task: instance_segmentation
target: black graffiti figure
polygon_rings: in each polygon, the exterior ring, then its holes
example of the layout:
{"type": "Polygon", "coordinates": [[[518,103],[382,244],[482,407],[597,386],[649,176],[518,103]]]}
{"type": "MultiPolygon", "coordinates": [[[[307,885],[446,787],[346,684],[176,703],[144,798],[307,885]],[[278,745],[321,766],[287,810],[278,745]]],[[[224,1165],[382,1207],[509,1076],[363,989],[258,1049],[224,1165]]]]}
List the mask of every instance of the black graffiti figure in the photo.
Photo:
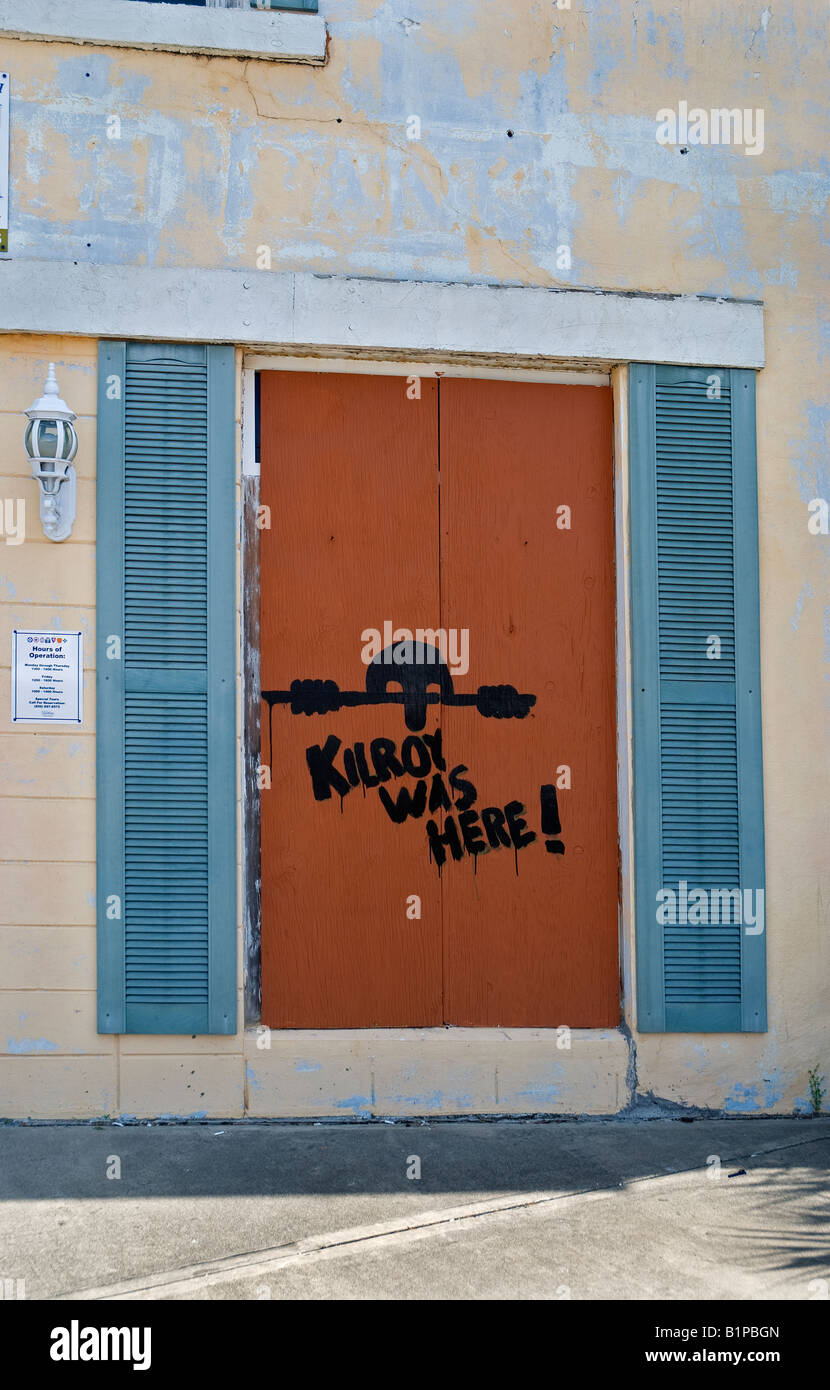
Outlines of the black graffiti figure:
{"type": "Polygon", "coordinates": [[[428,704],[475,707],[482,716],[492,718],[525,718],[536,701],[535,694],[521,694],[511,685],[480,686],[475,693],[455,693],[451,674],[437,647],[412,641],[401,641],[379,653],[367,667],[365,691],[341,691],[334,680],[295,679],[288,690],[264,690],[260,693],[269,706],[269,720],[274,704],[289,704],[292,714],[326,714],[343,708],[367,705],[403,704],[407,729],[414,731],[425,728],[428,704]],[[400,690],[388,690],[389,683],[401,686],[400,690]]]}

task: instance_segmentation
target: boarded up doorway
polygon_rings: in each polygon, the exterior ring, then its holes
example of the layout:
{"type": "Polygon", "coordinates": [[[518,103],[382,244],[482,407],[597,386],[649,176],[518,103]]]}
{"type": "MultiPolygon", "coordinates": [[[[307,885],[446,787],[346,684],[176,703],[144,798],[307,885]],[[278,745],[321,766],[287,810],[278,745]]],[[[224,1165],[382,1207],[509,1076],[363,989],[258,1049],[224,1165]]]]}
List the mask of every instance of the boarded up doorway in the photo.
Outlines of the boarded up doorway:
{"type": "Polygon", "coordinates": [[[261,386],[261,501],[271,512],[261,538],[262,762],[270,768],[271,787],[262,792],[262,1019],[278,1029],[418,1026],[601,1027],[619,1022],[612,450],[611,388],[454,378],[410,383],[395,377],[267,371],[261,386]]]}

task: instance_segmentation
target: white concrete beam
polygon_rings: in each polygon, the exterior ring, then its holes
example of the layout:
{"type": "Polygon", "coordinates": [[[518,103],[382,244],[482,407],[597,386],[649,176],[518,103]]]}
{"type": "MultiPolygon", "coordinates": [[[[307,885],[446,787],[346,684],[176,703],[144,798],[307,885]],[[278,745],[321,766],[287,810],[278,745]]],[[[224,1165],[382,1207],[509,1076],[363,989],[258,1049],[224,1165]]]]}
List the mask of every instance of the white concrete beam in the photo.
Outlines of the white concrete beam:
{"type": "Polygon", "coordinates": [[[66,5],[47,0],[0,0],[0,36],[5,37],[182,52],[323,64],[326,57],[326,32],[324,20],[316,13],[259,11],[252,9],[199,8],[195,6],[149,3],[138,0],[73,0],[66,5]]]}
{"type": "Polygon", "coordinates": [[[0,261],[0,330],[166,341],[208,341],[277,348],[307,347],[371,352],[462,354],[479,358],[508,358],[609,364],[636,361],[757,368],[764,364],[763,311],[761,303],[698,297],[366,279],[271,271],[183,269],[6,259],[0,261]]]}

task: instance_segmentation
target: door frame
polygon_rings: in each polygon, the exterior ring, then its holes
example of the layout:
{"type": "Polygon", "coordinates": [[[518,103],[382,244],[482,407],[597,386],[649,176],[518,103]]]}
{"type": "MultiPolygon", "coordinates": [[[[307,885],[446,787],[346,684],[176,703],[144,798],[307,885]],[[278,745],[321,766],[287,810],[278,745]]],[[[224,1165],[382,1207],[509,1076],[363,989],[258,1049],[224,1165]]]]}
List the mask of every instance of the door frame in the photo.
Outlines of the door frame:
{"type": "MultiPolygon", "coordinates": [[[[619,873],[618,944],[621,1028],[627,1035],[634,1025],[633,809],[631,791],[631,675],[628,585],[630,545],[628,515],[627,363],[590,367],[562,364],[537,369],[469,361],[401,360],[392,356],[299,356],[258,352],[238,354],[241,386],[240,667],[242,683],[242,888],[244,1021],[246,1029],[261,1027],[261,915],[260,794],[257,775],[260,759],[260,586],[259,531],[255,523],[260,500],[259,460],[257,454],[257,374],[264,371],[329,372],[406,377],[468,377],[547,384],[579,384],[585,387],[612,386],[613,444],[612,454],[615,545],[615,635],[619,873]]],[[[476,1027],[436,1029],[340,1029],[356,1039],[371,1036],[376,1051],[380,1034],[389,1033],[399,1042],[409,1034],[413,1041],[429,1031],[443,1032],[447,1040],[456,1035],[461,1046],[506,1031],[476,1027]]],[[[573,1029],[581,1041],[605,1039],[617,1029],[573,1029]]],[[[511,1039],[523,1035],[544,1040],[556,1029],[509,1029],[511,1039]]],[[[279,1030],[272,1032],[299,1040],[306,1033],[317,1038],[331,1030],[279,1030]]]]}

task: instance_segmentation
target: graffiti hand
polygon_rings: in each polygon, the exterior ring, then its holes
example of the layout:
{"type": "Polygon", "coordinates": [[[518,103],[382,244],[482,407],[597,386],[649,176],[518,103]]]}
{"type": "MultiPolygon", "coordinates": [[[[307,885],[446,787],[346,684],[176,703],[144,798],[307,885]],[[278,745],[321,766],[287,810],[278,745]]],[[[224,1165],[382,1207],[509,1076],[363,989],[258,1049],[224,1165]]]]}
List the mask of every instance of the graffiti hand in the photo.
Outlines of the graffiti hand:
{"type": "Polygon", "coordinates": [[[536,696],[532,694],[521,694],[511,685],[497,685],[495,686],[479,686],[476,697],[476,705],[479,712],[483,717],[502,718],[524,718],[536,701],[536,696]]]}
{"type": "Polygon", "coordinates": [[[308,715],[329,713],[340,709],[340,691],[336,682],[329,680],[293,680],[290,687],[291,705],[292,714],[302,713],[308,715]]]}

